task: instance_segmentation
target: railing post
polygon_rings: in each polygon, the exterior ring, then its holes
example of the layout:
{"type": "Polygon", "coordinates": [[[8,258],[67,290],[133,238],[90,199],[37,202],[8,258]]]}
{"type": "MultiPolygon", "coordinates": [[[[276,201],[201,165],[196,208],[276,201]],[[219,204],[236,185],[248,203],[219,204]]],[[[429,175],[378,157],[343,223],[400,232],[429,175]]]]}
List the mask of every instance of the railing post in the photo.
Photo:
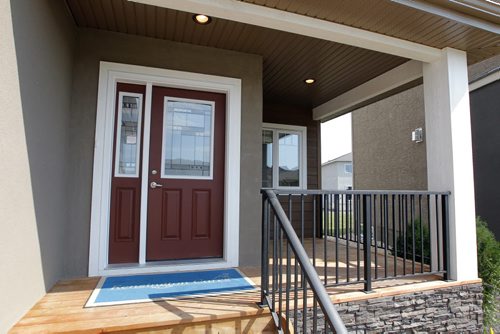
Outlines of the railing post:
{"type": "MultiPolygon", "coordinates": [[[[443,238],[443,268],[445,272],[443,276],[444,280],[448,280],[449,274],[450,255],[449,246],[449,219],[448,194],[442,194],[441,197],[442,220],[443,238]]],[[[437,206],[436,209],[437,211],[437,206]]]]}
{"type": "Polygon", "coordinates": [[[268,278],[269,257],[268,248],[269,244],[268,243],[269,235],[268,237],[269,225],[269,212],[267,196],[265,193],[262,193],[262,227],[261,254],[261,298],[260,307],[264,307],[267,305],[267,301],[266,297],[268,293],[269,289],[268,278]]]}
{"type": "Polygon", "coordinates": [[[364,238],[363,242],[364,244],[364,276],[365,280],[364,289],[365,292],[371,292],[372,288],[371,283],[371,227],[372,223],[371,218],[371,195],[363,195],[363,232],[364,238]]]}

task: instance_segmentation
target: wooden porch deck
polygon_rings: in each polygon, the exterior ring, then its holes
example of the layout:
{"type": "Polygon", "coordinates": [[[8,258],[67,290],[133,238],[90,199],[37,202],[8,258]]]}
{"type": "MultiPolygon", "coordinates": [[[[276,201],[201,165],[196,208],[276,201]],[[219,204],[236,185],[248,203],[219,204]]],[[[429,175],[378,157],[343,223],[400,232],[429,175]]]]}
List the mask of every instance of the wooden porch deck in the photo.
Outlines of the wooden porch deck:
{"type": "MultiPolygon", "coordinates": [[[[58,282],[11,330],[10,333],[107,333],[111,332],[148,333],[158,332],[167,333],[275,333],[269,310],[259,308],[260,291],[216,296],[180,299],[111,306],[83,308],[98,282],[99,278],[83,278],[58,282]]],[[[374,293],[368,294],[362,292],[363,284],[327,288],[334,303],[399,294],[445,283],[437,280],[441,277],[428,275],[415,278],[405,278],[374,282],[374,293]]],[[[260,268],[252,267],[238,268],[257,285],[260,285],[260,268]]],[[[339,280],[345,279],[347,272],[347,265],[339,266],[339,280]]],[[[328,261],[335,258],[334,247],[328,247],[328,261]]],[[[316,248],[322,252],[323,239],[316,239],[316,248]]],[[[312,239],[305,242],[308,253],[312,253],[312,239]]],[[[323,262],[317,261],[318,273],[322,274],[323,262]]],[[[384,261],[378,261],[380,270],[384,270],[384,261]]],[[[393,269],[394,262],[388,258],[388,265],[393,269]]],[[[330,269],[328,275],[334,275],[334,269],[330,269]]],[[[329,245],[335,244],[329,240],[329,245]]]]}

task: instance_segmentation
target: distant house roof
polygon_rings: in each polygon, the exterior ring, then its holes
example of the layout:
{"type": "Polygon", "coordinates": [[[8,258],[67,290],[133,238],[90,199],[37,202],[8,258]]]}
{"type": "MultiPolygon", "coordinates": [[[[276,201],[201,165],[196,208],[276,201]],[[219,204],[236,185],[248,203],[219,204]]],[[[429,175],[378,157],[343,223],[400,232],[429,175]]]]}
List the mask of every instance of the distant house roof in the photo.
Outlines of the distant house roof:
{"type": "Polygon", "coordinates": [[[334,159],[328,161],[324,163],[322,163],[322,166],[324,166],[337,162],[352,162],[352,152],[345,154],[334,159]]]}

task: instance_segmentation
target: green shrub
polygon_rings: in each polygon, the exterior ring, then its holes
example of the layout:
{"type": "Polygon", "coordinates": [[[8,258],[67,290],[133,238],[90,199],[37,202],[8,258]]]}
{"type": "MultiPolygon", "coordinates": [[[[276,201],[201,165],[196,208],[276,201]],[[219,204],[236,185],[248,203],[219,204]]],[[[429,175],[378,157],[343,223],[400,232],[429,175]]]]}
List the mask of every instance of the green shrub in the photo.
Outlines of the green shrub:
{"type": "Polygon", "coordinates": [[[485,332],[489,332],[489,328],[493,328],[499,325],[499,314],[500,280],[500,242],[496,241],[493,233],[489,230],[485,221],[478,217],[476,221],[477,244],[478,256],[478,266],[479,276],[483,281],[483,307],[485,332]]]}
{"type": "MultiPolygon", "coordinates": [[[[423,242],[424,258],[424,264],[430,264],[430,234],[429,227],[421,222],[419,218],[413,221],[415,232],[415,262],[421,262],[422,248],[422,244],[423,242]]],[[[411,222],[408,222],[406,228],[406,259],[413,260],[413,237],[412,230],[413,228],[411,222]]],[[[402,230],[400,235],[397,240],[397,251],[398,257],[404,257],[404,239],[402,230]]]]}

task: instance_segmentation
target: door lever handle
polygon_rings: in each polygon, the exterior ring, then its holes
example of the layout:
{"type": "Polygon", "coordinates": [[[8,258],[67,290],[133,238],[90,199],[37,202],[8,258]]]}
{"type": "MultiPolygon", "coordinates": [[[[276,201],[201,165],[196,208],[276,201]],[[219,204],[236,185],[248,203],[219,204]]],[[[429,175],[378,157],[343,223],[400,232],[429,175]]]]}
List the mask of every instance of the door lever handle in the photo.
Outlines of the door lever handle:
{"type": "Polygon", "coordinates": [[[160,187],[164,187],[163,186],[162,184],[159,184],[153,181],[153,182],[150,183],[150,187],[153,189],[160,187]]]}

